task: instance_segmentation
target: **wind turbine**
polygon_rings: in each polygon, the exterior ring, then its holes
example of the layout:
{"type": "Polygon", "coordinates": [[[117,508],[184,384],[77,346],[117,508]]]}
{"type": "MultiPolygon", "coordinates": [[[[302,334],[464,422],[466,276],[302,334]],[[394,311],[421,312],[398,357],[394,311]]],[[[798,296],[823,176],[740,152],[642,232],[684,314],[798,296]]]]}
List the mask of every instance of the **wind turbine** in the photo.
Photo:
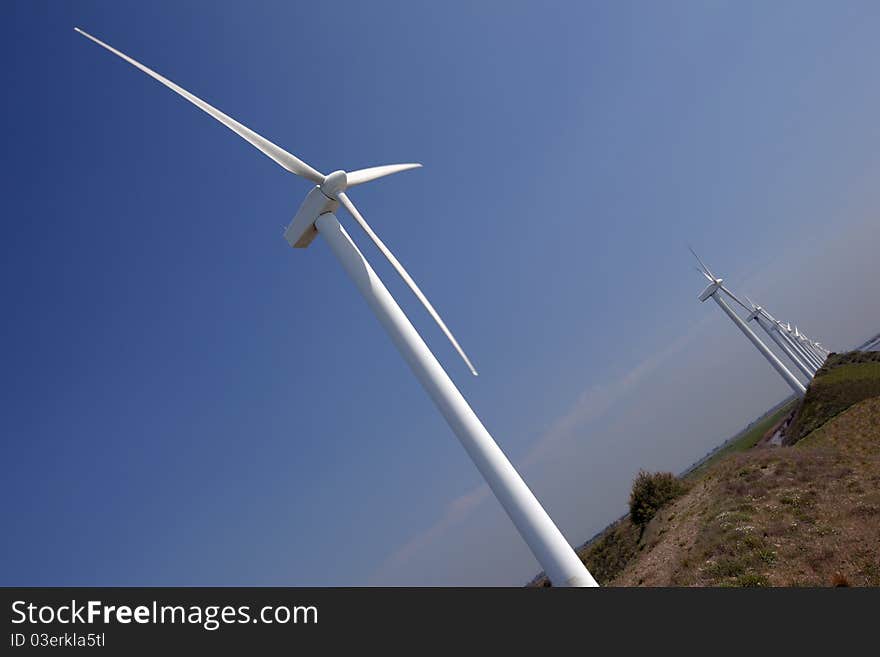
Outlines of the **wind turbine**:
{"type": "Polygon", "coordinates": [[[777,321],[777,327],[783,338],[796,353],[799,354],[804,362],[815,371],[819,370],[820,365],[810,353],[806,349],[802,343],[795,337],[795,332],[790,323],[786,322],[777,321]]]}
{"type": "Polygon", "coordinates": [[[798,396],[803,397],[806,392],[806,388],[785,366],[748,326],[730,307],[717,292],[722,291],[746,309],[748,307],[723,285],[723,279],[716,277],[691,247],[692,253],[701,265],[698,270],[709,282],[708,286],[702,291],[698,298],[702,303],[711,297],[753,344],[798,396]]]}
{"type": "Polygon", "coordinates": [[[820,368],[823,364],[824,358],[821,357],[818,351],[814,348],[813,343],[806,335],[800,332],[796,325],[794,331],[796,339],[798,339],[812,358],[818,365],[820,368]]]}
{"type": "Polygon", "coordinates": [[[791,324],[787,324],[788,335],[801,351],[805,358],[815,365],[817,370],[822,366],[822,362],[813,350],[811,350],[807,341],[796,326],[792,328],[791,324]]]}
{"type": "Polygon", "coordinates": [[[807,377],[808,381],[812,379],[815,374],[815,370],[810,366],[792,349],[779,332],[775,319],[763,308],[755,303],[746,296],[746,300],[752,308],[752,311],[747,318],[745,322],[755,321],[788,357],[801,372],[807,377]]]}
{"type": "Polygon", "coordinates": [[[825,362],[824,361],[827,356],[828,352],[817,342],[809,338],[806,338],[808,342],[810,347],[821,361],[825,362]]]}
{"type": "Polygon", "coordinates": [[[346,194],[347,188],[422,165],[403,164],[374,167],[351,172],[337,171],[325,175],[159,74],[82,30],[74,28],[81,34],[126,61],[180,95],[237,134],[288,171],[315,183],[285,232],[285,238],[292,247],[305,248],[320,234],[365,299],[420,382],[437,406],[552,582],[556,586],[599,586],[582,562],[468,404],[338,220],[334,213],[341,203],[389,261],[428,311],[475,375],[476,370],[442,320],[403,267],[373,231],[346,194]]]}

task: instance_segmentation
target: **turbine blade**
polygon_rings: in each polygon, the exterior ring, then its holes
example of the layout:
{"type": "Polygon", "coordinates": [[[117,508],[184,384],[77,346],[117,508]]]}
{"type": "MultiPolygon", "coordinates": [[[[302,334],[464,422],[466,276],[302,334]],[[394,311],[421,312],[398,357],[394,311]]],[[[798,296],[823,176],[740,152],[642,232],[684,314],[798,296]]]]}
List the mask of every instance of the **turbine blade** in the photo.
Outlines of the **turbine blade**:
{"type": "Polygon", "coordinates": [[[281,148],[169,80],[79,28],[74,28],[77,32],[129,63],[175,92],[221,123],[244,139],[288,171],[319,184],[323,182],[325,176],[307,164],[281,148]]]}
{"type": "Polygon", "coordinates": [[[716,279],[715,275],[712,272],[701,259],[690,245],[688,247],[691,252],[698,261],[702,267],[705,272],[714,279],[716,279]]]}
{"type": "Polygon", "coordinates": [[[422,167],[421,163],[406,163],[402,164],[385,165],[362,169],[351,172],[346,172],[347,186],[350,187],[358,185],[399,172],[422,167]]]}
{"type": "Polygon", "coordinates": [[[474,376],[478,375],[477,371],[451,332],[428,300],[404,268],[387,247],[373,231],[349,198],[343,191],[337,194],[339,200],[388,260],[400,276],[423,305],[444,333],[474,376]]]}
{"type": "Polygon", "coordinates": [[[711,282],[714,282],[714,279],[708,274],[704,271],[698,267],[694,266],[695,270],[699,272],[702,275],[708,280],[711,282]]]}
{"type": "Polygon", "coordinates": [[[741,300],[731,291],[725,286],[721,284],[720,289],[723,291],[732,299],[737,303],[743,308],[749,311],[753,309],[748,306],[741,300]]]}

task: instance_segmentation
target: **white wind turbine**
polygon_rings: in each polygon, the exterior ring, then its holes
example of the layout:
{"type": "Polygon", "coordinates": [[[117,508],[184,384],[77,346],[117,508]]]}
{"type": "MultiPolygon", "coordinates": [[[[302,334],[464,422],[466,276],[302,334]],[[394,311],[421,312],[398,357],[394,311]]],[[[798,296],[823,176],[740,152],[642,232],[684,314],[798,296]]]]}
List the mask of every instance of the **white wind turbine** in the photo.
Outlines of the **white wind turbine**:
{"type": "Polygon", "coordinates": [[[366,222],[345,192],[346,188],[422,165],[406,164],[380,166],[352,172],[336,171],[325,175],[152,70],[76,27],[78,32],[126,61],[180,95],[230,129],[287,170],[317,184],[306,197],[284,235],[293,247],[306,248],[319,233],[324,237],[333,253],[363,296],[420,382],[445,418],[552,582],[556,586],[597,586],[596,582],[554,523],[483,425],[393,298],[334,214],[341,203],[363,229],[426,308],[475,375],[475,369],[442,320],[402,266],[366,222]]]}
{"type": "Polygon", "coordinates": [[[746,300],[753,309],[745,321],[755,321],[786,355],[802,374],[806,376],[808,380],[811,380],[815,374],[815,369],[802,358],[789,344],[781,333],[776,320],[763,308],[755,303],[746,296],[746,300]]]}
{"type": "Polygon", "coordinates": [[[820,360],[824,360],[828,353],[819,343],[805,336],[804,336],[808,343],[810,347],[820,360]]]}
{"type": "Polygon", "coordinates": [[[803,356],[805,360],[813,366],[816,371],[822,366],[821,360],[808,347],[805,341],[797,328],[786,322],[785,324],[779,324],[782,330],[789,341],[803,356]]]}
{"type": "Polygon", "coordinates": [[[804,348],[810,355],[820,368],[824,363],[824,358],[815,347],[814,343],[804,334],[798,330],[797,326],[795,326],[794,333],[796,339],[800,341],[804,348]]]}
{"type": "Polygon", "coordinates": [[[716,277],[691,247],[692,253],[701,265],[698,271],[709,281],[709,285],[702,291],[698,298],[702,303],[711,297],[751,342],[798,396],[803,397],[806,391],[805,387],[785,366],[751,329],[730,307],[717,292],[722,291],[742,306],[748,308],[732,292],[723,285],[723,279],[716,277]]]}
{"type": "Polygon", "coordinates": [[[802,360],[810,367],[812,368],[814,372],[818,370],[821,365],[805,347],[801,341],[797,338],[796,333],[790,323],[778,321],[776,324],[780,334],[783,338],[796,353],[800,355],[802,360]]]}

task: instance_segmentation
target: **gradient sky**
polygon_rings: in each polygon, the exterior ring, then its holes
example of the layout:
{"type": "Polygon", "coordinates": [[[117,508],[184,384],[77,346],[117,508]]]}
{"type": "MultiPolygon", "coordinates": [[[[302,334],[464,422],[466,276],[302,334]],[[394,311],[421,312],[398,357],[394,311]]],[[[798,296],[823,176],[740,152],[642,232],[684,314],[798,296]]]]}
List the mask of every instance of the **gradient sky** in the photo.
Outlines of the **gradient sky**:
{"type": "Polygon", "coordinates": [[[7,2],[3,4],[4,239],[0,242],[2,443],[0,581],[3,585],[207,585],[522,584],[540,570],[452,434],[320,239],[307,250],[291,250],[280,235],[309,188],[182,99],[72,31],[75,24],[142,61],[323,171],[416,160],[426,167],[356,189],[351,196],[436,306],[482,373],[473,379],[430,319],[359,230],[350,232],[572,544],[579,544],[625,511],[629,485],[638,468],[682,470],[789,392],[786,386],[714,305],[696,302],[703,284],[684,245],[690,241],[729,284],[834,349],[849,348],[880,329],[877,298],[880,185],[879,7],[877,3],[743,2],[333,2],[7,2]]]}

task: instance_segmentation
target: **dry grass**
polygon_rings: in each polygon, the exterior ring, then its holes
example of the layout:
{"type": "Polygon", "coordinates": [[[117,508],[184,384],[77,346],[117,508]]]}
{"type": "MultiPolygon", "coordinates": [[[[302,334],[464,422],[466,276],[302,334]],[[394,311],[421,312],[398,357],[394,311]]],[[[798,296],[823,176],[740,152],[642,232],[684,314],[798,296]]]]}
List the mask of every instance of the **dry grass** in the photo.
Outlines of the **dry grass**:
{"type": "Polygon", "coordinates": [[[880,352],[851,352],[844,354],[835,354],[830,357],[811,384],[786,434],[785,443],[791,445],[813,432],[834,417],[859,401],[880,396],[880,352]]]}
{"type": "Polygon", "coordinates": [[[760,448],[727,457],[707,471],[694,488],[650,522],[634,559],[611,583],[618,585],[739,586],[880,586],[880,397],[863,401],[841,414],[793,448],[760,448]]]}

